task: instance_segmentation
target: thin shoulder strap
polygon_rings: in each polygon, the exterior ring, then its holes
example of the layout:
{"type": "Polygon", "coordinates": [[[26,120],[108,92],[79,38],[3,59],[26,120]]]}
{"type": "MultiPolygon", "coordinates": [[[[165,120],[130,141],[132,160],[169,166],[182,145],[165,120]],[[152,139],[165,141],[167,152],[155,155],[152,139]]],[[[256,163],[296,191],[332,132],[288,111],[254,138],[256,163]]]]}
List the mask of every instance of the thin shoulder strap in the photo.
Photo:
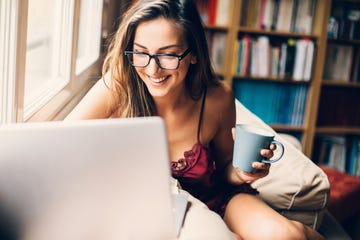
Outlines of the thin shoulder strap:
{"type": "Polygon", "coordinates": [[[197,139],[199,143],[200,141],[200,132],[202,120],[204,108],[205,107],[206,93],[207,93],[206,89],[205,89],[202,101],[201,109],[199,119],[197,134],[197,139]]]}

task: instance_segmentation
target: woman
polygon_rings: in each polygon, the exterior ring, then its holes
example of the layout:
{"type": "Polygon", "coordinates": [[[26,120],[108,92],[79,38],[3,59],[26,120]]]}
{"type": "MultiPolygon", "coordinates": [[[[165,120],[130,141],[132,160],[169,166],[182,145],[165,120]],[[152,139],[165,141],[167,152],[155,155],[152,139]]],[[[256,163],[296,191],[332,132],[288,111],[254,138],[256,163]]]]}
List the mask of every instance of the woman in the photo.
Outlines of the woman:
{"type": "MultiPolygon", "coordinates": [[[[167,127],[172,173],[179,181],[182,187],[196,197],[207,204],[209,208],[221,215],[229,228],[240,238],[269,239],[301,239],[322,237],[313,230],[298,222],[290,221],[273,210],[256,196],[257,191],[248,184],[268,174],[270,164],[256,163],[252,166],[257,169],[257,173],[247,174],[232,166],[233,139],[231,130],[235,124],[235,112],[234,97],[230,88],[218,80],[212,69],[205,37],[200,18],[193,1],[189,0],[143,0],[135,3],[126,13],[111,43],[103,68],[103,81],[99,81],[66,119],[81,119],[150,116],[156,115],[163,118],[167,127]]],[[[267,158],[272,158],[274,146],[270,149],[262,149],[261,154],[267,158]]]]}

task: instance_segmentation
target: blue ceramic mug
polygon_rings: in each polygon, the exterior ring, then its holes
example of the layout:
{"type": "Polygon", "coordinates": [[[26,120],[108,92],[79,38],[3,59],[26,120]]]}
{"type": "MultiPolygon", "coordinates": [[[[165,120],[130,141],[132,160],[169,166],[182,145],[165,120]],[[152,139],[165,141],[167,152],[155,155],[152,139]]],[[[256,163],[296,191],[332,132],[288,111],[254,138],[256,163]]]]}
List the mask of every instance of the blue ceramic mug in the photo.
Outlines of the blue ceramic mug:
{"type": "Polygon", "coordinates": [[[274,134],[269,131],[255,126],[244,124],[236,124],[236,132],[234,144],[233,157],[233,166],[242,170],[246,172],[254,172],[257,170],[251,167],[253,162],[273,163],[281,159],[284,152],[284,148],[283,144],[276,140],[274,140],[274,134]],[[273,142],[277,147],[274,153],[274,157],[270,159],[265,159],[260,153],[260,149],[268,149],[273,142]]]}

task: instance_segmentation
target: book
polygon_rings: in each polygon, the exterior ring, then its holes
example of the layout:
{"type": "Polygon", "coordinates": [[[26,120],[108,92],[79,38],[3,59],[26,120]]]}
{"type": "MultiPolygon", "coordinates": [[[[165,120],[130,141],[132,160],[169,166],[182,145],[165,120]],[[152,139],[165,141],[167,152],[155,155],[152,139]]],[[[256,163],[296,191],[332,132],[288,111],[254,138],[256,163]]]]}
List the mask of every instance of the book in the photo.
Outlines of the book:
{"type": "Polygon", "coordinates": [[[360,176],[360,165],[359,161],[360,151],[360,139],[353,139],[351,145],[350,151],[349,162],[348,173],[352,175],[360,176]]]}
{"type": "Polygon", "coordinates": [[[355,82],[359,83],[360,81],[360,47],[356,47],[355,52],[353,55],[352,65],[351,67],[350,80],[351,82],[355,82]]]}
{"type": "MultiPolygon", "coordinates": [[[[292,8],[291,11],[292,11],[291,13],[290,32],[294,32],[295,30],[296,14],[297,16],[299,2],[300,0],[293,0],[292,8]]],[[[302,1],[304,0],[301,0],[302,1]]]]}
{"type": "Polygon", "coordinates": [[[346,172],[346,140],[345,136],[335,135],[323,135],[321,141],[325,143],[324,144],[328,145],[328,154],[326,159],[323,159],[324,163],[328,166],[337,170],[341,172],[346,172]]]}
{"type": "Polygon", "coordinates": [[[239,42],[239,47],[237,52],[238,58],[236,69],[236,73],[239,74],[241,74],[241,70],[243,59],[243,54],[244,48],[242,39],[240,39],[239,42]]]}
{"type": "Polygon", "coordinates": [[[332,3],[331,16],[331,21],[336,23],[338,27],[338,38],[343,39],[360,39],[360,4],[356,1],[336,1],[332,3]]]}
{"type": "Polygon", "coordinates": [[[284,78],[285,76],[285,69],[287,54],[287,47],[288,47],[286,42],[282,42],[284,43],[281,43],[280,51],[280,55],[279,70],[279,76],[280,78],[284,78]]]}
{"type": "Polygon", "coordinates": [[[258,76],[258,49],[257,40],[253,39],[251,39],[251,45],[250,43],[251,49],[250,66],[250,75],[253,76],[258,76]]]}
{"type": "Polygon", "coordinates": [[[295,49],[296,47],[294,66],[292,78],[296,81],[309,81],[311,77],[311,73],[312,69],[314,53],[314,44],[312,40],[308,39],[300,39],[295,41],[295,49]]]}
{"type": "Polygon", "coordinates": [[[238,62],[240,58],[238,53],[239,51],[240,44],[240,40],[238,39],[237,39],[234,44],[234,51],[232,65],[232,71],[234,74],[238,74],[237,70],[238,64],[238,62]]]}
{"type": "Polygon", "coordinates": [[[240,74],[244,76],[248,75],[249,73],[250,58],[251,54],[250,52],[251,50],[251,40],[249,35],[244,35],[241,42],[242,42],[242,62],[240,74]]]}
{"type": "Polygon", "coordinates": [[[313,62],[314,64],[315,47],[314,42],[308,39],[307,44],[305,56],[305,63],[303,76],[303,80],[306,81],[310,81],[310,80],[312,76],[313,62]]]}
{"type": "Polygon", "coordinates": [[[215,24],[217,25],[221,25],[225,26],[229,24],[229,18],[230,4],[230,0],[217,0],[216,11],[215,24]]]}
{"type": "Polygon", "coordinates": [[[224,56],[225,54],[224,47],[226,44],[227,38],[227,34],[222,32],[214,32],[212,35],[212,42],[210,54],[214,68],[216,72],[220,72],[223,71],[224,67],[224,60],[225,62],[224,56]]]}
{"type": "Polygon", "coordinates": [[[260,25],[261,29],[268,30],[270,30],[272,25],[274,5],[274,0],[265,0],[264,3],[264,9],[262,21],[261,20],[260,25]]]}
{"type": "Polygon", "coordinates": [[[300,95],[299,93],[299,98],[297,99],[298,103],[297,114],[296,112],[294,123],[295,126],[299,126],[303,125],[304,119],[305,106],[307,101],[308,87],[307,85],[300,85],[299,87],[300,95]]]}
{"type": "Polygon", "coordinates": [[[246,26],[249,27],[256,28],[259,16],[260,0],[249,0],[248,9],[248,15],[246,23],[246,26]]]}
{"type": "Polygon", "coordinates": [[[292,75],[292,79],[296,81],[300,81],[304,79],[305,62],[306,58],[307,41],[304,39],[300,39],[295,41],[295,58],[293,71],[292,75]]]}
{"type": "Polygon", "coordinates": [[[257,43],[258,51],[257,50],[258,58],[258,63],[257,61],[258,67],[258,76],[261,77],[266,77],[270,75],[270,46],[269,37],[267,36],[261,36],[257,39],[257,43]]]}
{"type": "Polygon", "coordinates": [[[271,26],[271,30],[276,30],[278,18],[279,12],[279,0],[273,0],[273,12],[271,26]]]}
{"type": "Polygon", "coordinates": [[[216,20],[216,13],[217,5],[218,1],[216,0],[208,0],[208,19],[207,23],[211,25],[214,25],[216,20]]]}
{"type": "Polygon", "coordinates": [[[316,1],[312,0],[302,0],[298,2],[298,7],[296,13],[295,19],[294,32],[306,34],[310,34],[312,31],[313,20],[314,14],[315,13],[316,1]]]}
{"type": "Polygon", "coordinates": [[[354,143],[353,148],[354,154],[353,159],[354,157],[354,175],[355,175],[359,177],[360,177],[360,139],[357,139],[354,143]]]}
{"type": "Polygon", "coordinates": [[[291,29],[292,15],[293,11],[292,11],[294,4],[294,0],[279,0],[279,8],[278,17],[277,21],[276,30],[280,31],[284,31],[289,32],[291,29]]]}
{"type": "Polygon", "coordinates": [[[266,0],[259,0],[259,5],[258,9],[256,22],[255,24],[256,28],[261,29],[263,29],[262,26],[264,19],[265,14],[265,10],[266,0]]]}
{"type": "Polygon", "coordinates": [[[303,124],[304,112],[308,88],[307,84],[293,84],[264,81],[255,81],[248,79],[242,79],[235,82],[233,86],[235,97],[241,101],[247,108],[268,124],[280,124],[285,125],[300,126],[303,124]]]}
{"type": "Polygon", "coordinates": [[[327,47],[325,63],[324,72],[324,78],[331,80],[336,80],[340,81],[349,82],[350,78],[351,68],[353,56],[353,46],[349,45],[345,45],[333,44],[329,43],[327,47]]]}
{"type": "Polygon", "coordinates": [[[271,47],[271,69],[270,76],[273,77],[278,77],[279,75],[279,71],[280,53],[280,46],[276,45],[275,45],[271,47]]]}
{"type": "Polygon", "coordinates": [[[245,26],[247,25],[247,21],[250,9],[249,8],[249,1],[251,0],[243,0],[242,3],[241,9],[240,16],[239,26],[245,26]]]}
{"type": "Polygon", "coordinates": [[[295,57],[296,53],[295,40],[290,38],[287,42],[286,54],[285,65],[284,74],[284,78],[290,79],[292,76],[292,74],[294,69],[295,57]]]}

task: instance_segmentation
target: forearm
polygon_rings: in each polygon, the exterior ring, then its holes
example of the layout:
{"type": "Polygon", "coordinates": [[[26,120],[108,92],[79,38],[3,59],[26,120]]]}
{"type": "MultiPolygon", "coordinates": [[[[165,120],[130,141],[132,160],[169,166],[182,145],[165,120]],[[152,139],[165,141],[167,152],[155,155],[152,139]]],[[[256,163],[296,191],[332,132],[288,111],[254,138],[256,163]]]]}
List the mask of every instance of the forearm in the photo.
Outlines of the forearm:
{"type": "Polygon", "coordinates": [[[244,181],[236,171],[236,170],[233,166],[231,162],[229,162],[226,167],[225,169],[225,173],[227,181],[232,184],[237,185],[243,184],[244,182],[244,181]]]}

